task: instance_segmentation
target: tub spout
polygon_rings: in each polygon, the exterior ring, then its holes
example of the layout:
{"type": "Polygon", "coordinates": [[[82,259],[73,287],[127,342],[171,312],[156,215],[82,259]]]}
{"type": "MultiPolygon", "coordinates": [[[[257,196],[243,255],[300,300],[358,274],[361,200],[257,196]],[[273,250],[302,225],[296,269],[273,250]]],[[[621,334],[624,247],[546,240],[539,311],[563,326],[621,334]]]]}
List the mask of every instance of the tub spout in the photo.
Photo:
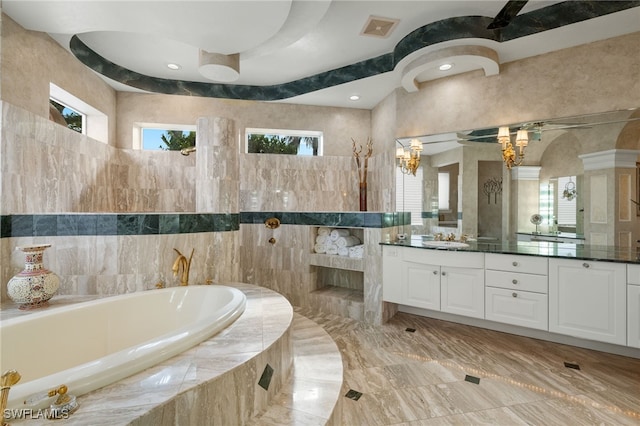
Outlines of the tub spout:
{"type": "Polygon", "coordinates": [[[190,256],[188,259],[178,250],[174,248],[174,249],[178,254],[178,256],[174,262],[172,269],[174,276],[178,276],[181,267],[182,269],[180,284],[182,286],[187,286],[188,284],[190,267],[194,251],[194,249],[192,249],[190,256]]]}
{"type": "Polygon", "coordinates": [[[185,156],[187,156],[191,153],[196,151],[196,147],[195,146],[191,146],[191,147],[184,148],[180,150],[181,154],[185,156]]]}

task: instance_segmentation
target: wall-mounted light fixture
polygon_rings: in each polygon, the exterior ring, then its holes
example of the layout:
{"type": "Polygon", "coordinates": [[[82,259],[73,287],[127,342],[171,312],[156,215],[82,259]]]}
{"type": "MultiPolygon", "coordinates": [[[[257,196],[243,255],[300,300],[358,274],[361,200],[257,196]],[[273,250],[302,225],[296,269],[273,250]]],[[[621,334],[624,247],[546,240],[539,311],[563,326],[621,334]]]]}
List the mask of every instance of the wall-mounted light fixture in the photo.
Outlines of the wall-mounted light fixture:
{"type": "Polygon", "coordinates": [[[408,150],[403,147],[396,148],[396,157],[398,161],[398,166],[403,174],[408,174],[410,173],[415,176],[420,163],[420,154],[423,149],[422,143],[417,139],[412,139],[408,150]]]}
{"type": "Polygon", "coordinates": [[[517,155],[513,144],[511,142],[510,131],[509,127],[500,127],[498,133],[498,143],[502,143],[502,152],[503,160],[507,168],[510,169],[514,166],[520,166],[523,162],[525,149],[528,144],[528,131],[524,129],[519,129],[516,134],[516,138],[515,145],[518,149],[517,155]]]}

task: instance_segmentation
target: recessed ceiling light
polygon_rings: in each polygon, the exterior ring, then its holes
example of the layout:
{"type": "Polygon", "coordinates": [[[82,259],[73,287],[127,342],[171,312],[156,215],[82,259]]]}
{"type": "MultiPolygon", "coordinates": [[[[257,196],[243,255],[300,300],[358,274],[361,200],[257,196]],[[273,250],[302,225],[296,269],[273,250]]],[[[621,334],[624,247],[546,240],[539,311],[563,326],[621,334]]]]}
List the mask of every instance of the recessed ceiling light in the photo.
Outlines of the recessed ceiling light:
{"type": "Polygon", "coordinates": [[[445,71],[450,70],[453,66],[453,64],[449,63],[445,63],[439,66],[439,68],[440,71],[445,71]]]}
{"type": "Polygon", "coordinates": [[[168,62],[167,67],[172,70],[177,70],[181,69],[181,66],[178,64],[173,63],[169,63],[168,62]]]}
{"type": "Polygon", "coordinates": [[[349,99],[352,101],[356,101],[360,99],[360,96],[358,95],[351,95],[349,99]]]}

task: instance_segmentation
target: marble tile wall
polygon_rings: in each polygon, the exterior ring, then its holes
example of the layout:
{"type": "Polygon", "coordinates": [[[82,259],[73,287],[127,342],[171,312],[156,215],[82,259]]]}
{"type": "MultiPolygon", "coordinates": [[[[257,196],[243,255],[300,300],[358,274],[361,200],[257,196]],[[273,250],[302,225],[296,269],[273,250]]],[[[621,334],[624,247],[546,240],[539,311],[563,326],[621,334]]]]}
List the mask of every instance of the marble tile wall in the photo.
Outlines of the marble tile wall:
{"type": "MultiPolygon", "coordinates": [[[[205,284],[208,279],[218,283],[238,281],[240,268],[239,249],[239,231],[224,232],[208,232],[162,235],[145,235],[14,237],[0,239],[2,268],[1,273],[3,284],[21,270],[24,263],[24,254],[14,247],[37,243],[49,243],[53,245],[44,253],[44,266],[60,276],[59,295],[116,295],[155,288],[155,284],[162,282],[166,287],[179,285],[179,277],[174,277],[171,268],[176,257],[175,248],[186,254],[194,249],[189,280],[190,284],[205,284]]],[[[7,300],[6,285],[2,285],[1,300],[7,300]]]]}
{"type": "Polygon", "coordinates": [[[359,207],[358,181],[355,163],[352,157],[331,156],[315,157],[304,157],[262,154],[241,154],[240,194],[240,211],[357,211],[359,207]]]}
{"type": "Polygon", "coordinates": [[[197,123],[196,177],[195,181],[196,195],[196,212],[238,213],[239,185],[239,152],[235,135],[235,121],[219,117],[200,117],[197,123]]]}
{"type": "Polygon", "coordinates": [[[1,152],[1,162],[2,178],[0,214],[72,212],[166,212],[195,211],[195,158],[182,156],[178,153],[133,151],[117,149],[89,138],[4,101],[2,105],[1,152]]]}
{"type": "Polygon", "coordinates": [[[284,295],[296,306],[309,307],[326,312],[338,314],[376,324],[380,324],[392,316],[396,312],[397,306],[382,302],[382,281],[380,241],[394,239],[401,226],[394,226],[358,229],[353,232],[362,235],[365,246],[364,271],[343,270],[331,267],[315,266],[311,261],[317,226],[301,224],[297,225],[285,224],[274,230],[267,229],[262,223],[242,223],[241,228],[241,280],[247,283],[259,285],[276,291],[284,295]],[[354,308],[349,304],[345,304],[343,312],[336,312],[338,300],[333,297],[318,297],[311,293],[328,286],[360,291],[358,312],[351,312],[354,308]],[[273,237],[277,240],[272,245],[268,240],[273,237]]]}

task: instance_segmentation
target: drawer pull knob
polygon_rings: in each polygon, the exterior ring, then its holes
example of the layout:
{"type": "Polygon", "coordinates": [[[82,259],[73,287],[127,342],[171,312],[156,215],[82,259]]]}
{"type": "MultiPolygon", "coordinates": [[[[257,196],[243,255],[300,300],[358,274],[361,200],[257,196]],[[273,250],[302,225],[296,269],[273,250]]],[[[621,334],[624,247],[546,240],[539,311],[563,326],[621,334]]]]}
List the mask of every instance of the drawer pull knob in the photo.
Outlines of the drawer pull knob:
{"type": "Polygon", "coordinates": [[[512,297],[517,298],[517,293],[513,292],[515,293],[512,293],[512,297]]]}
{"type": "Polygon", "coordinates": [[[513,263],[512,261],[512,265],[515,267],[518,266],[518,262],[514,261],[513,263]]]}
{"type": "Polygon", "coordinates": [[[512,282],[513,284],[517,284],[518,283],[517,279],[513,279],[512,282]]]}
{"type": "Polygon", "coordinates": [[[446,272],[442,272],[442,276],[445,276],[446,274],[446,272]]]}
{"type": "Polygon", "coordinates": [[[589,268],[591,266],[586,262],[581,265],[585,268],[589,268]]]}
{"type": "Polygon", "coordinates": [[[436,271],[435,269],[433,272],[434,275],[437,275],[438,273],[437,269],[436,271]]]}

